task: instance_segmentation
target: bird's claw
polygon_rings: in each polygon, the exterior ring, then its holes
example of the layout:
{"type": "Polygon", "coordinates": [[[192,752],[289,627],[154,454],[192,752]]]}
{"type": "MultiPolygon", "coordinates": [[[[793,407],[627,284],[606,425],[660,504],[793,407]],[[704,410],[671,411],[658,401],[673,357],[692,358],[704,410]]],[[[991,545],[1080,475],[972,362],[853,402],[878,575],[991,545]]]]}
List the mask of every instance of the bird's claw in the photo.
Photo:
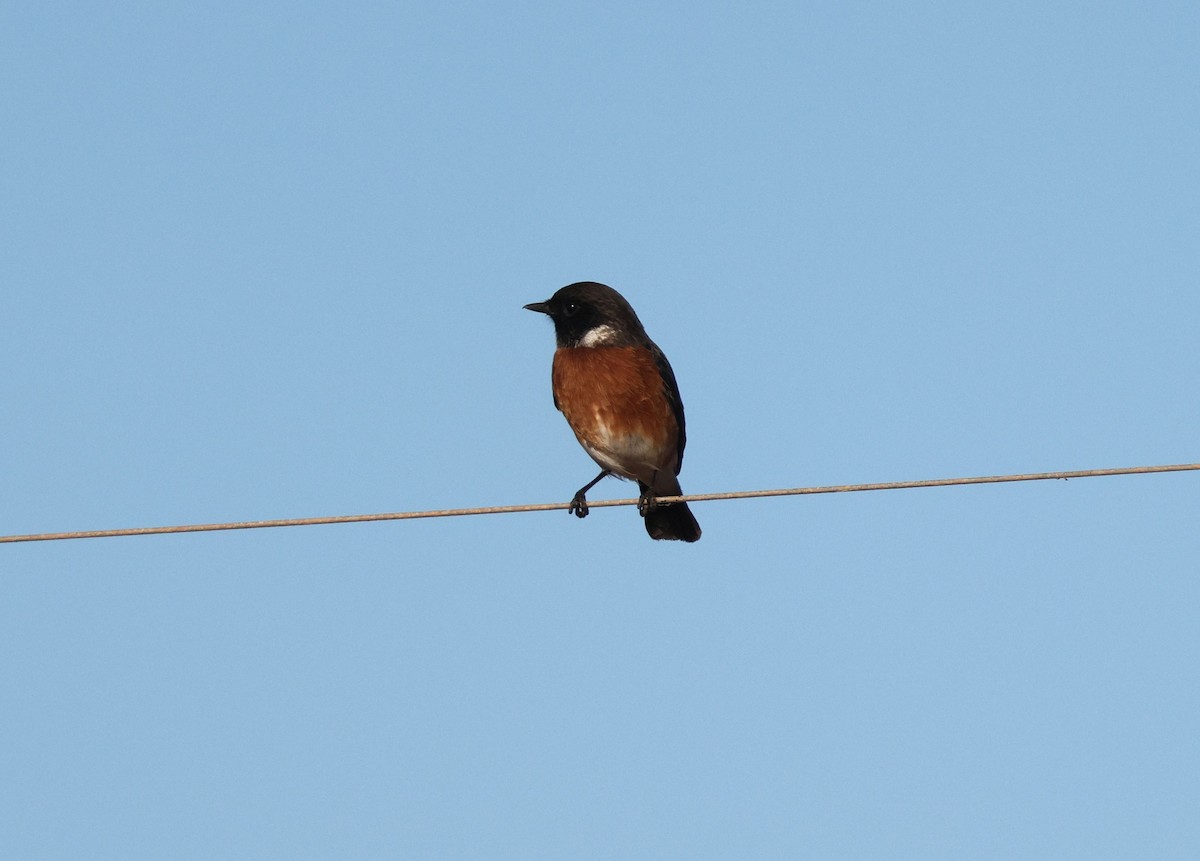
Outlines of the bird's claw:
{"type": "Polygon", "coordinates": [[[653,494],[649,492],[645,492],[639,496],[637,507],[638,512],[643,518],[658,505],[653,494]]]}
{"type": "Polygon", "coordinates": [[[568,512],[574,514],[581,519],[586,517],[589,513],[589,509],[584,492],[580,491],[573,498],[569,506],[568,512]]]}

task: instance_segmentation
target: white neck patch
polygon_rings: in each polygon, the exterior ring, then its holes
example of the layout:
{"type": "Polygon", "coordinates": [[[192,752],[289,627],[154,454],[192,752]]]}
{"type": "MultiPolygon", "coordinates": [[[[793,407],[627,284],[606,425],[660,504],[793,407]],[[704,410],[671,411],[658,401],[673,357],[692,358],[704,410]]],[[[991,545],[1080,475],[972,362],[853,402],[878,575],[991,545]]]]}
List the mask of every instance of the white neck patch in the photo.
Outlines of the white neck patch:
{"type": "Polygon", "coordinates": [[[587,331],[579,341],[579,346],[584,347],[595,347],[611,343],[617,339],[617,331],[612,327],[606,324],[602,324],[587,331]]]}

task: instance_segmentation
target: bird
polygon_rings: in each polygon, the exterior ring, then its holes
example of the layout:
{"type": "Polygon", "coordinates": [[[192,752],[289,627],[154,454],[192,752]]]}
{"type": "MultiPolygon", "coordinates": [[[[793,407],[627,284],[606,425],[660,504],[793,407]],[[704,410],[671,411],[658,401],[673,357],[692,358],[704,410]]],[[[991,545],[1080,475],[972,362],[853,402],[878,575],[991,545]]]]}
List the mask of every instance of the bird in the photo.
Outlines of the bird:
{"type": "Polygon", "coordinates": [[[614,289],[601,283],[584,281],[562,287],[548,300],[523,306],[528,310],[548,315],[553,322],[557,344],[552,365],[552,389],[554,405],[563,414],[581,446],[601,468],[600,473],[574,495],[568,510],[581,519],[588,515],[586,492],[609,475],[638,482],[640,492],[638,508],[651,539],[696,542],[701,536],[701,528],[685,502],[657,503],[656,497],[682,495],[678,479],[686,442],[684,410],[674,372],[662,350],[650,339],[630,303],[614,289]]]}

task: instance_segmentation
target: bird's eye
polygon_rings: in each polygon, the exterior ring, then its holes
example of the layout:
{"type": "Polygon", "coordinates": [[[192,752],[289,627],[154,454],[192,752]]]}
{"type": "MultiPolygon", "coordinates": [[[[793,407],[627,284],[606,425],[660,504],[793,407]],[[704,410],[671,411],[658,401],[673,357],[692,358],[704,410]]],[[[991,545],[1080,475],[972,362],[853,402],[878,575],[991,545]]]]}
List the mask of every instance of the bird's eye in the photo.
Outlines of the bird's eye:
{"type": "Polygon", "coordinates": [[[579,303],[571,302],[564,307],[564,315],[569,317],[575,315],[580,309],[579,303]]]}

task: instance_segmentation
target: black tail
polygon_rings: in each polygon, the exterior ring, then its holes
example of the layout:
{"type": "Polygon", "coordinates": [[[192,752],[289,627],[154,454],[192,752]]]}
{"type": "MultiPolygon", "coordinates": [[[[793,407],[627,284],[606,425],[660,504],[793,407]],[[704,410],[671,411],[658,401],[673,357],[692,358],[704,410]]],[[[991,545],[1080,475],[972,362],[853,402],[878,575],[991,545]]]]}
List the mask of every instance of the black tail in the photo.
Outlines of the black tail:
{"type": "MultiPolygon", "coordinates": [[[[687,542],[696,542],[701,536],[701,528],[685,502],[668,504],[652,504],[644,517],[645,526],[650,537],[656,540],[681,540],[687,542]]],[[[674,482],[672,488],[660,488],[661,495],[670,496],[681,494],[678,483],[674,482]]],[[[640,488],[644,496],[648,488],[639,482],[640,488]]]]}
{"type": "Polygon", "coordinates": [[[680,540],[688,542],[696,542],[701,536],[701,528],[685,502],[656,506],[646,514],[644,521],[648,533],[654,540],[680,540]]]}

